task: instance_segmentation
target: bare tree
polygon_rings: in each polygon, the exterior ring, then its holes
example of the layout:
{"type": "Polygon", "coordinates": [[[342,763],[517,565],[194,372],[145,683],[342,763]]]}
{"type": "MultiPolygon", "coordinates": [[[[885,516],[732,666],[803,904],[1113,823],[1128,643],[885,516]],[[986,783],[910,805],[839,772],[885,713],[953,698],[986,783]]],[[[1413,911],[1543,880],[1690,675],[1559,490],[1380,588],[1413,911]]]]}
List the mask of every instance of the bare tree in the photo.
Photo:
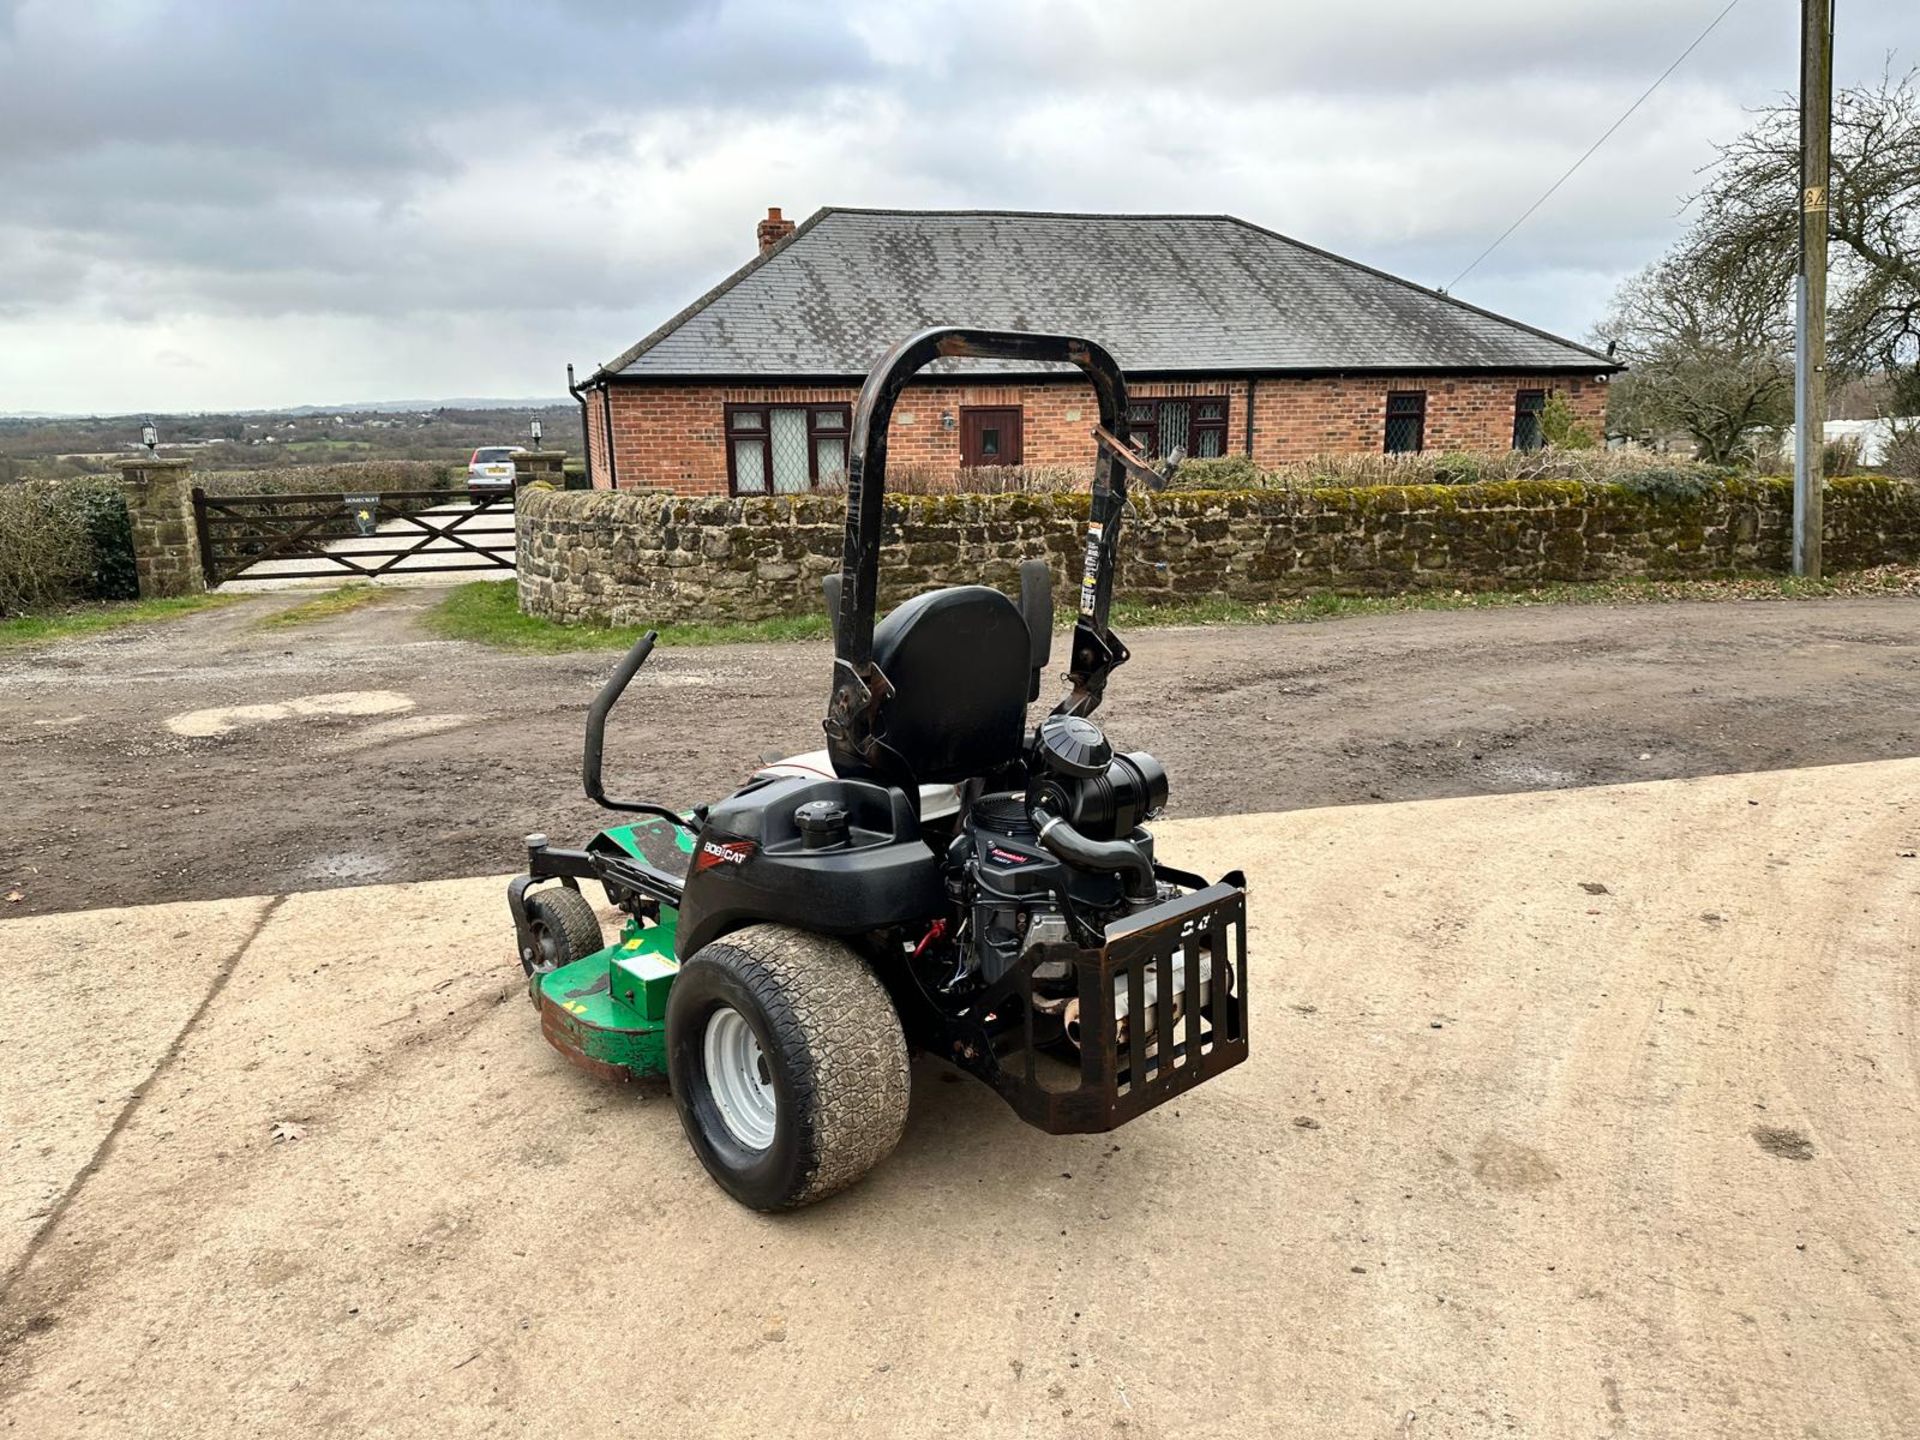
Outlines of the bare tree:
{"type": "MultiPolygon", "coordinates": [[[[1838,93],[1834,107],[1829,204],[1831,246],[1829,355],[1841,377],[1883,374],[1890,378],[1896,404],[1910,414],[1920,409],[1920,100],[1913,71],[1896,78],[1889,70],[1878,83],[1838,93]]],[[[1769,274],[1787,296],[1797,267],[1799,196],[1799,127],[1797,107],[1790,98],[1760,111],[1755,125],[1720,151],[1710,182],[1697,199],[1700,209],[1695,242],[1705,262],[1741,275],[1769,274]]]]}
{"type": "Polygon", "coordinates": [[[1710,252],[1704,239],[1694,237],[1623,284],[1599,330],[1630,368],[1611,386],[1608,423],[1611,432],[1654,441],[1681,431],[1691,439],[1700,458],[1724,465],[1753,457],[1756,434],[1786,425],[1792,414],[1791,328],[1777,275],[1765,266],[1742,271],[1710,252]]]}

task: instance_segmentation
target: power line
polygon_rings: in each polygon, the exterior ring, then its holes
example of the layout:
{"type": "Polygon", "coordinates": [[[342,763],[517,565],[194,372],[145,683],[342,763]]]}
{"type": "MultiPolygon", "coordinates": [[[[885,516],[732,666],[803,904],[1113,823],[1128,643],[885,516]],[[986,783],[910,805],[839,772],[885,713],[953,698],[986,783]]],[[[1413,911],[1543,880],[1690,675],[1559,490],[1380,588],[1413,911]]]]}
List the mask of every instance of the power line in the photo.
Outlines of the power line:
{"type": "Polygon", "coordinates": [[[1443,293],[1450,292],[1549,199],[1660,87],[1664,82],[1737,6],[1742,0],[1731,0],[1660,75],[1653,83],[1556,181],[1444,288],[1443,293]]]}

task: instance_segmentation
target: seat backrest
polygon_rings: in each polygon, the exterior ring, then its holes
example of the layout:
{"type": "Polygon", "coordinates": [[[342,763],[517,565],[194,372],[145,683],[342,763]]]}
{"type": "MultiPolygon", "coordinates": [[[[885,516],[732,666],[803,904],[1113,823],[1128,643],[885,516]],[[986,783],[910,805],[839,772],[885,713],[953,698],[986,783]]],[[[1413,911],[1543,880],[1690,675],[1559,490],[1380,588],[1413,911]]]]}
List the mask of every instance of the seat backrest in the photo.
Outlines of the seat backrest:
{"type": "Polygon", "coordinates": [[[979,776],[1019,758],[1024,741],[1026,708],[1032,683],[1035,642],[1020,607],[997,589],[974,585],[928,591],[901,604],[875,625],[872,657],[894,690],[880,709],[878,735],[903,758],[921,783],[951,783],[979,776]]]}
{"type": "MultiPolygon", "coordinates": [[[[1020,589],[1019,608],[1030,638],[1030,665],[1032,673],[1028,698],[1031,702],[1039,697],[1042,675],[1049,662],[1054,611],[1051,570],[1047,561],[1040,559],[1023,560],[1019,566],[1020,589]]],[[[832,572],[823,577],[825,612],[832,626],[837,630],[843,579],[841,572],[832,572]]]]}

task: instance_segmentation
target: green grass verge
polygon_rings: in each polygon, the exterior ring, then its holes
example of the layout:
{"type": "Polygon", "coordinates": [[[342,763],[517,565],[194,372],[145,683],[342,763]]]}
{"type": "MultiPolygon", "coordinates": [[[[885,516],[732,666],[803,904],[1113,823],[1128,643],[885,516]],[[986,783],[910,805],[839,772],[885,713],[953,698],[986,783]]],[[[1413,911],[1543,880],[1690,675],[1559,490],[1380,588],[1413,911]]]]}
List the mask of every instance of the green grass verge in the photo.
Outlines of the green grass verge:
{"type": "Polygon", "coordinates": [[[682,646],[759,641],[784,641],[823,638],[830,632],[824,613],[748,622],[687,622],[654,626],[564,625],[519,613],[515,581],[481,581],[455,587],[426,617],[428,625],[443,636],[488,644],[502,648],[551,653],[583,650],[626,649],[648,628],[658,629],[662,645],[682,646]]]}
{"type": "MultiPolygon", "coordinates": [[[[1795,600],[1848,595],[1920,595],[1920,568],[1891,566],[1815,581],[1776,576],[1754,576],[1715,580],[1661,581],[1627,580],[1588,584],[1557,584],[1519,590],[1424,592],[1392,596],[1348,596],[1326,593],[1261,604],[1216,599],[1160,604],[1119,599],[1112,607],[1111,622],[1122,630],[1161,626],[1284,624],[1427,611],[1445,611],[1543,605],[1631,605],[1689,601],[1795,600]]],[[[548,652],[627,648],[647,626],[564,625],[520,614],[514,582],[474,582],[457,588],[426,618],[438,634],[504,648],[548,652]]],[[[829,632],[824,613],[757,621],[667,624],[657,626],[663,646],[826,638],[829,632]]]]}
{"type": "Polygon", "coordinates": [[[354,611],[385,598],[390,598],[393,592],[363,581],[349,583],[305,601],[267,615],[256,622],[257,628],[278,629],[325,621],[354,611]]]}
{"type": "Polygon", "coordinates": [[[204,594],[179,597],[80,606],[47,614],[15,616],[0,621],[0,646],[16,646],[57,641],[137,623],[165,619],[235,603],[237,596],[204,594]]]}
{"type": "Polygon", "coordinates": [[[1920,595],[1920,568],[1888,566],[1815,581],[1772,575],[1681,581],[1624,580],[1584,584],[1556,584],[1513,590],[1419,592],[1388,596],[1350,596],[1326,593],[1260,604],[1218,599],[1163,604],[1115,601],[1111,617],[1115,626],[1276,624],[1406,613],[1548,605],[1636,605],[1691,601],[1797,600],[1850,595],[1920,595]]]}

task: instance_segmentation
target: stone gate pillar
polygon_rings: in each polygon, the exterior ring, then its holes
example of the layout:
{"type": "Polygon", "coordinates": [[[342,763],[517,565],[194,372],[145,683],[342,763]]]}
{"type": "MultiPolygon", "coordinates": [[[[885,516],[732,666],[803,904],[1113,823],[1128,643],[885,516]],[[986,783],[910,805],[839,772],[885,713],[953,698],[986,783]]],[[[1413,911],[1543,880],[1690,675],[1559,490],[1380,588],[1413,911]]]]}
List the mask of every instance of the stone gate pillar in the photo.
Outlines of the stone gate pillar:
{"type": "Polygon", "coordinates": [[[516,469],[516,488],[532,483],[544,481],[556,489],[565,489],[564,462],[567,453],[564,449],[516,450],[513,456],[516,469]]]}
{"type": "Polygon", "coordinates": [[[191,460],[144,455],[115,459],[130,517],[139,594],[142,599],[200,593],[206,586],[191,496],[191,460]]]}

